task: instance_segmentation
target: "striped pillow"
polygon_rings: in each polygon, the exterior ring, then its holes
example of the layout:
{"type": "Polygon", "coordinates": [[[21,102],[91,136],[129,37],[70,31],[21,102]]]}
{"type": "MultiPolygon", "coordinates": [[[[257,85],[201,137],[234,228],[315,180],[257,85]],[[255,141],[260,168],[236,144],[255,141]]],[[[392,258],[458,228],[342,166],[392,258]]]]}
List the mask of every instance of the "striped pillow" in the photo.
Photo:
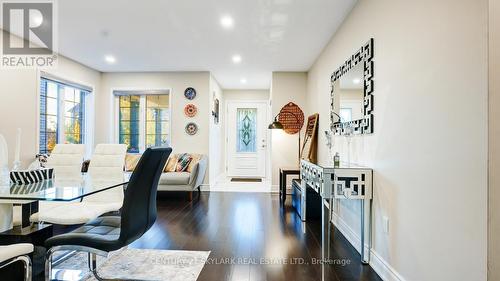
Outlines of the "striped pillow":
{"type": "Polygon", "coordinates": [[[21,184],[30,184],[35,183],[49,179],[52,179],[54,175],[54,169],[52,168],[43,168],[41,169],[32,170],[18,171],[11,171],[10,174],[10,178],[12,183],[23,185],[21,184]]]}
{"type": "Polygon", "coordinates": [[[176,172],[183,172],[187,170],[189,165],[192,160],[192,159],[191,155],[187,153],[184,153],[179,155],[176,167],[176,172]]]}

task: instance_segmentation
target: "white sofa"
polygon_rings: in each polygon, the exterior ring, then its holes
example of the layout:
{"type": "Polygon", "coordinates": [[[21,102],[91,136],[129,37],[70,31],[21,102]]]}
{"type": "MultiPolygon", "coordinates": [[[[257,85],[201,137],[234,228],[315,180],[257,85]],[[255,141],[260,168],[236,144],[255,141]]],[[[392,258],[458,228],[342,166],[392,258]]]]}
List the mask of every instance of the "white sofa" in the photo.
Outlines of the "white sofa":
{"type": "MultiPolygon", "coordinates": [[[[189,166],[189,170],[183,172],[167,171],[180,154],[172,154],[160,178],[158,188],[158,192],[177,191],[183,191],[188,192],[188,200],[191,201],[193,197],[193,193],[196,189],[200,190],[201,185],[203,184],[208,164],[208,160],[206,155],[198,154],[191,154],[193,157],[193,162],[189,166]]],[[[136,154],[134,155],[126,155],[130,159],[125,162],[132,162],[137,161],[140,156],[136,154]]],[[[129,163],[127,168],[130,172],[135,166],[129,163]]]]}

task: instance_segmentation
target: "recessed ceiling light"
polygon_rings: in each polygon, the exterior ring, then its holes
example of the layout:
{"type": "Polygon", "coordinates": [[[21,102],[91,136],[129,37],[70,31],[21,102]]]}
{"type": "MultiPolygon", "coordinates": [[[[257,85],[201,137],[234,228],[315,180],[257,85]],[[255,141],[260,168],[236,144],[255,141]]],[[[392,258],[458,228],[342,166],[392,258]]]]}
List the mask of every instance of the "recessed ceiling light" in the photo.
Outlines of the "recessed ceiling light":
{"type": "Polygon", "coordinates": [[[246,84],[247,83],[247,79],[245,78],[241,78],[240,81],[242,84],[246,84]]]}
{"type": "Polygon", "coordinates": [[[233,63],[237,64],[241,62],[242,61],[242,57],[239,55],[233,55],[232,58],[233,63]]]}
{"type": "Polygon", "coordinates": [[[226,29],[229,29],[233,27],[234,25],[234,21],[232,17],[227,15],[222,17],[221,16],[220,22],[221,26],[226,29]]]}
{"type": "Polygon", "coordinates": [[[353,78],[353,83],[356,84],[360,84],[361,80],[362,79],[356,78],[354,80],[353,78]]]}
{"type": "Polygon", "coordinates": [[[112,64],[116,62],[116,58],[114,56],[110,55],[106,55],[105,58],[104,58],[107,63],[112,64]]]}

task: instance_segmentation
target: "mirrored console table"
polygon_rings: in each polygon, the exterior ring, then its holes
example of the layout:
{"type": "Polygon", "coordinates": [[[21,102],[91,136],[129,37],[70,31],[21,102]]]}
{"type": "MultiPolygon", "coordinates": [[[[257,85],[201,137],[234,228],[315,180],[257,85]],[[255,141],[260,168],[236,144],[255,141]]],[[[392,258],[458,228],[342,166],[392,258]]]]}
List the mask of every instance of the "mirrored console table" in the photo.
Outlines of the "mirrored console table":
{"type": "MultiPolygon", "coordinates": [[[[360,249],[362,262],[368,264],[370,259],[371,239],[371,209],[373,193],[373,170],[369,168],[353,165],[342,164],[338,167],[324,167],[302,160],[300,167],[302,190],[312,189],[320,195],[322,199],[322,237],[323,261],[329,259],[329,255],[332,217],[332,213],[335,209],[337,200],[361,200],[361,228],[360,239],[361,244],[360,249]]],[[[306,208],[305,208],[307,192],[302,192],[302,206],[300,215],[303,221],[306,217],[306,208]]]]}

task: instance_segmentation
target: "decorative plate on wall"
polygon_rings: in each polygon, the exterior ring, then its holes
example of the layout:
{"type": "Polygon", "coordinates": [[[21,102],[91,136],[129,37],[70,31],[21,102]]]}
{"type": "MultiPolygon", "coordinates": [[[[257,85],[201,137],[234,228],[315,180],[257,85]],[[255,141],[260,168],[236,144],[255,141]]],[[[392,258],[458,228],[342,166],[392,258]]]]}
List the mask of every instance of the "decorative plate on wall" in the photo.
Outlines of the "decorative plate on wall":
{"type": "Polygon", "coordinates": [[[191,122],[186,125],[185,130],[188,135],[194,135],[196,134],[198,130],[198,126],[195,123],[191,122]]]}
{"type": "Polygon", "coordinates": [[[197,113],[197,107],[193,104],[187,104],[184,109],[184,112],[187,117],[194,117],[197,113]]]}
{"type": "Polygon", "coordinates": [[[194,88],[190,87],[189,87],[185,89],[184,93],[185,97],[189,100],[193,100],[196,96],[196,90],[194,88]]]}

